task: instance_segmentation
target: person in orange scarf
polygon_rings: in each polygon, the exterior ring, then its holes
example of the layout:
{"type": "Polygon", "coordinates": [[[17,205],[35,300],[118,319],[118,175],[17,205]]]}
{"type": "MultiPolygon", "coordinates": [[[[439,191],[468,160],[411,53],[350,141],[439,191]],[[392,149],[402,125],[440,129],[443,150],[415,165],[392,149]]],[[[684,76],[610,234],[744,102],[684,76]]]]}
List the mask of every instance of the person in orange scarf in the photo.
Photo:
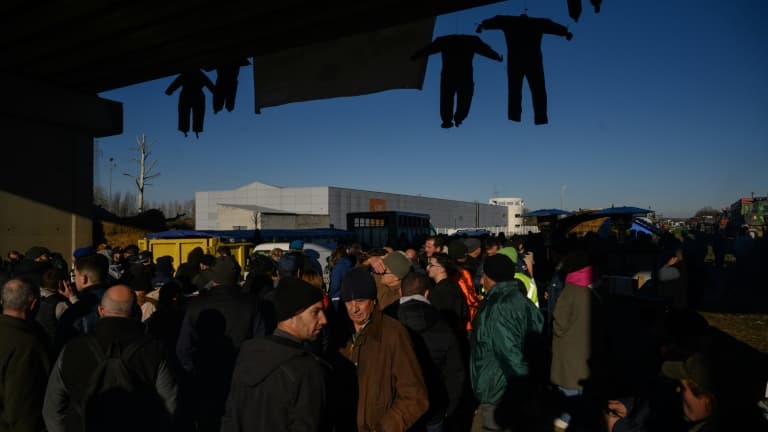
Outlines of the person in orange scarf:
{"type": "Polygon", "coordinates": [[[465,263],[467,254],[467,248],[464,242],[460,239],[456,239],[449,244],[448,255],[455,263],[457,270],[453,278],[458,284],[464,294],[469,311],[469,320],[466,326],[467,331],[472,330],[472,321],[478,310],[482,299],[476,290],[474,285],[473,276],[463,265],[465,263]]]}

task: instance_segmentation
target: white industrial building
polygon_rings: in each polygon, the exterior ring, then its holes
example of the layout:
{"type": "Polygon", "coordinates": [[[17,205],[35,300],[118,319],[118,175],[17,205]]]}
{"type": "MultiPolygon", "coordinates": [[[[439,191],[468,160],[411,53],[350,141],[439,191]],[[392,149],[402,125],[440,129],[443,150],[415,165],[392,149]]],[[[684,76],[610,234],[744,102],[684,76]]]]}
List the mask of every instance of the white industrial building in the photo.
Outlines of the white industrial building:
{"type": "Polygon", "coordinates": [[[489,204],[506,207],[508,224],[507,233],[516,234],[525,234],[529,232],[539,232],[537,225],[526,225],[527,220],[523,218],[525,211],[525,203],[523,199],[518,197],[499,197],[489,199],[489,204]]]}
{"type": "Polygon", "coordinates": [[[486,229],[492,232],[521,233],[523,200],[518,198],[499,198],[490,200],[489,204],[400,194],[351,189],[328,186],[316,187],[279,187],[259,182],[255,182],[233,190],[196,192],[195,197],[195,228],[200,230],[323,228],[331,226],[346,229],[346,213],[354,212],[395,210],[430,214],[432,226],[439,232],[450,232],[459,229],[486,229]],[[514,202],[518,204],[507,206],[506,202],[514,202]]]}

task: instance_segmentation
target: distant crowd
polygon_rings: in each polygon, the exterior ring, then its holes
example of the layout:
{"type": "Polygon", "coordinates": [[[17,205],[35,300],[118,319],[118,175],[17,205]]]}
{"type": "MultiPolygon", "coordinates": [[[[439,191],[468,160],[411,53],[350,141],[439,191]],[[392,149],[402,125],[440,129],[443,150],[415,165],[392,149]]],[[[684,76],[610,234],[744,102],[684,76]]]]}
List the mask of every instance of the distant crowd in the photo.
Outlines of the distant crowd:
{"type": "Polygon", "coordinates": [[[180,263],[131,245],[120,248],[104,244],[79,248],[67,258],[42,246],[8,253],[1,270],[2,310],[0,324],[0,431],[316,431],[697,431],[732,430],[733,422],[723,398],[705,322],[701,331],[692,331],[691,304],[705,264],[717,268],[740,265],[739,274],[759,277],[765,242],[738,238],[734,249],[715,255],[718,245],[689,234],[654,239],[636,234],[625,243],[591,237],[565,239],[554,246],[540,235],[473,238],[435,236],[413,245],[405,243],[369,249],[357,244],[339,245],[325,264],[305,253],[301,241],[291,242],[289,249],[251,255],[243,268],[224,246],[211,255],[198,246],[180,263]],[[610,316],[622,307],[605,288],[604,276],[651,268],[650,282],[633,288],[637,298],[647,300],[659,314],[638,325],[638,334],[647,336],[647,345],[639,338],[631,341],[646,360],[644,372],[630,370],[618,349],[629,330],[612,328],[610,316]],[[650,259],[638,258],[642,250],[650,251],[650,259]]]}

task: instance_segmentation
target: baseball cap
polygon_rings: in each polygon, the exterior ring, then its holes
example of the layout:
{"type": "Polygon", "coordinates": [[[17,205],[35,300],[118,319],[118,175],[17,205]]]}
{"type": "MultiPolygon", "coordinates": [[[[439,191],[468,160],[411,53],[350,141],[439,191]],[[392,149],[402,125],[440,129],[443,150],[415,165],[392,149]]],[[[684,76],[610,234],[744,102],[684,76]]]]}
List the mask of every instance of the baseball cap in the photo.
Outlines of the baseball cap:
{"type": "Polygon", "coordinates": [[[701,353],[695,353],[683,361],[667,361],[662,364],[662,374],[673,379],[686,379],[694,382],[700,387],[709,393],[713,393],[714,387],[712,368],[712,364],[710,360],[701,353]]]}

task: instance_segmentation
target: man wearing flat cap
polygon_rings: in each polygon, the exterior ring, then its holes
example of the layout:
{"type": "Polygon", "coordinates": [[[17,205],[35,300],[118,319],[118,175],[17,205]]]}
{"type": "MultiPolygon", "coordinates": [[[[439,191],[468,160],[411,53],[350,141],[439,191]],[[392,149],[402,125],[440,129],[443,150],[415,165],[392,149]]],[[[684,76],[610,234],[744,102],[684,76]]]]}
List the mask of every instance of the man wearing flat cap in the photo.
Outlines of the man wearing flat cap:
{"type": "MultiPolygon", "coordinates": [[[[719,430],[730,430],[718,412],[719,401],[715,395],[718,390],[716,385],[712,359],[711,355],[703,352],[695,352],[683,361],[673,360],[665,361],[662,365],[661,372],[665,378],[678,381],[677,388],[680,398],[682,411],[675,411],[681,414],[681,424],[677,424],[676,419],[667,418],[662,415],[662,409],[651,399],[640,397],[626,397],[615,400],[609,400],[604,414],[604,418],[607,432],[620,432],[662,430],[671,430],[693,432],[709,432],[719,430]]],[[[755,430],[744,417],[744,423],[739,430],[755,430]]]]}
{"type": "Polygon", "coordinates": [[[392,251],[382,258],[380,257],[371,257],[368,261],[374,274],[374,278],[377,288],[377,299],[379,308],[382,310],[397,300],[402,296],[401,285],[402,280],[412,269],[412,264],[405,254],[398,251],[392,251]]]}
{"type": "Polygon", "coordinates": [[[473,390],[479,405],[474,418],[472,430],[509,430],[509,425],[499,425],[497,421],[496,409],[503,399],[512,397],[516,402],[510,405],[515,408],[523,405],[515,398],[524,397],[524,386],[530,371],[528,360],[524,354],[526,342],[541,335],[543,324],[543,318],[539,310],[521,291],[515,277],[515,264],[505,255],[497,254],[486,258],[482,280],[487,294],[473,322],[470,362],[470,376],[473,390]],[[508,388],[516,395],[510,395],[508,388]]]}
{"type": "Polygon", "coordinates": [[[274,305],[277,327],[271,336],[251,339],[243,344],[236,363],[222,425],[222,432],[251,430],[256,431],[318,431],[325,427],[326,380],[327,364],[306,349],[306,343],[316,339],[327,322],[322,302],[323,296],[321,290],[300,279],[289,276],[281,279],[275,291],[274,305]]]}
{"type": "Polygon", "coordinates": [[[342,280],[341,297],[353,326],[351,337],[340,351],[341,355],[354,365],[358,381],[357,428],[359,432],[375,431],[400,432],[407,430],[428,410],[428,398],[425,383],[407,331],[397,320],[385,315],[376,306],[377,292],[376,283],[368,270],[364,268],[354,268],[342,280]]]}

